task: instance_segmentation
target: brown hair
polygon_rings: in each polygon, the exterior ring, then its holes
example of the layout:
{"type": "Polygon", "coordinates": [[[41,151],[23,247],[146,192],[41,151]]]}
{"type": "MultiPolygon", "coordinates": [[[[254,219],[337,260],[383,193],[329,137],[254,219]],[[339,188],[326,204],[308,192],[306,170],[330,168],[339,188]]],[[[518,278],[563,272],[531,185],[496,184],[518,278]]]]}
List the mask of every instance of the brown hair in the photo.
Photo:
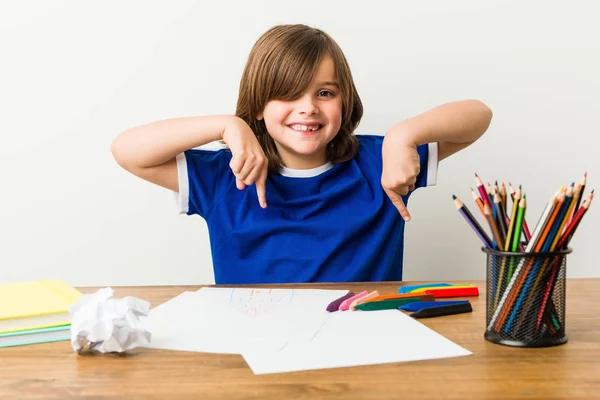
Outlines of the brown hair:
{"type": "Polygon", "coordinates": [[[278,25],[265,32],[256,42],[249,55],[240,83],[236,114],[248,124],[257,137],[269,162],[269,171],[274,172],[281,171],[282,163],[274,142],[268,133],[264,120],[258,120],[257,116],[263,111],[267,102],[274,99],[283,100],[293,100],[301,96],[309,86],[322,58],[328,54],[332,57],[342,100],[342,123],[339,131],[327,148],[327,157],[334,164],[352,159],[356,154],[358,147],[358,141],[353,133],[360,121],[363,111],[362,103],[355,87],[347,60],[337,43],[327,34],[321,30],[297,23],[296,25],[278,25]]]}

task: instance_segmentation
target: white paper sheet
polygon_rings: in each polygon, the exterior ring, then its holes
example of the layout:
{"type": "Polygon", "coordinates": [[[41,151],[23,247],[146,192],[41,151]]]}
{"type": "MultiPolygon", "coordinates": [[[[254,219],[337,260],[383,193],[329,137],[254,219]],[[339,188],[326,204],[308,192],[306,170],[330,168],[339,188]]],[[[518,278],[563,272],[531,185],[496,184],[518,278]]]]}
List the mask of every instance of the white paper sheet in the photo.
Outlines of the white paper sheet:
{"type": "Polygon", "coordinates": [[[143,322],[152,334],[152,342],[145,347],[151,348],[203,352],[240,354],[245,350],[253,349],[262,352],[276,351],[289,343],[302,342],[310,339],[326,320],[329,314],[324,310],[329,303],[345,294],[346,290],[214,288],[203,288],[196,292],[186,292],[152,309],[143,322]]]}
{"type": "Polygon", "coordinates": [[[262,374],[377,364],[463,356],[473,354],[447,339],[407,315],[395,310],[376,311],[338,312],[329,314],[326,321],[310,340],[290,342],[278,351],[245,350],[242,355],[255,374],[262,374]]]}

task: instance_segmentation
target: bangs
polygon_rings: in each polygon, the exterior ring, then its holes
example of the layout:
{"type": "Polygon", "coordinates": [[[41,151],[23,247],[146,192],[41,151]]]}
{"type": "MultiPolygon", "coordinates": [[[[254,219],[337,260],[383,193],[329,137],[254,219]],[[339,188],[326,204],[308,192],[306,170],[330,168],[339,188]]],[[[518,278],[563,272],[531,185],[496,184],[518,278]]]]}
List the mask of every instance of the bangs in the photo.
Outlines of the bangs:
{"type": "Polygon", "coordinates": [[[313,35],[303,35],[287,45],[285,49],[274,49],[272,56],[267,58],[263,69],[263,73],[257,86],[268,88],[261,100],[264,104],[271,100],[294,100],[300,97],[308,88],[317,70],[321,60],[325,55],[332,52],[325,38],[319,34],[313,35]]]}

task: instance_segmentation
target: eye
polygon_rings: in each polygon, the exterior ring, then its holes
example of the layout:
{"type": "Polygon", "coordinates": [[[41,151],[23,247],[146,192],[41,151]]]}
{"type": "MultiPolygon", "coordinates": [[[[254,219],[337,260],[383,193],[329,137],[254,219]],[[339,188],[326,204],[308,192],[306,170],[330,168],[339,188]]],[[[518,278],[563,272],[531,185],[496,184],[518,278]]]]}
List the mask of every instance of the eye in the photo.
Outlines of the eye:
{"type": "Polygon", "coordinates": [[[329,90],[322,90],[318,92],[318,96],[321,97],[332,97],[336,94],[329,90]]]}

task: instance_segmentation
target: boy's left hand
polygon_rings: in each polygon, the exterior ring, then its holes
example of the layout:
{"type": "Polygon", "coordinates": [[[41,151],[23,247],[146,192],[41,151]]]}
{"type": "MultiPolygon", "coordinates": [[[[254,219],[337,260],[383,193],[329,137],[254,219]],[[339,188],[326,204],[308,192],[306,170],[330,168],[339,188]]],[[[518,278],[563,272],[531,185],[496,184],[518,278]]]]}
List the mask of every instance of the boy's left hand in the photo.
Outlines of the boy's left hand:
{"type": "Polygon", "coordinates": [[[381,183],[384,190],[405,221],[409,221],[411,217],[401,197],[415,189],[416,179],[420,171],[420,158],[415,145],[406,140],[404,140],[396,135],[388,134],[384,139],[382,150],[383,168],[381,183]]]}

